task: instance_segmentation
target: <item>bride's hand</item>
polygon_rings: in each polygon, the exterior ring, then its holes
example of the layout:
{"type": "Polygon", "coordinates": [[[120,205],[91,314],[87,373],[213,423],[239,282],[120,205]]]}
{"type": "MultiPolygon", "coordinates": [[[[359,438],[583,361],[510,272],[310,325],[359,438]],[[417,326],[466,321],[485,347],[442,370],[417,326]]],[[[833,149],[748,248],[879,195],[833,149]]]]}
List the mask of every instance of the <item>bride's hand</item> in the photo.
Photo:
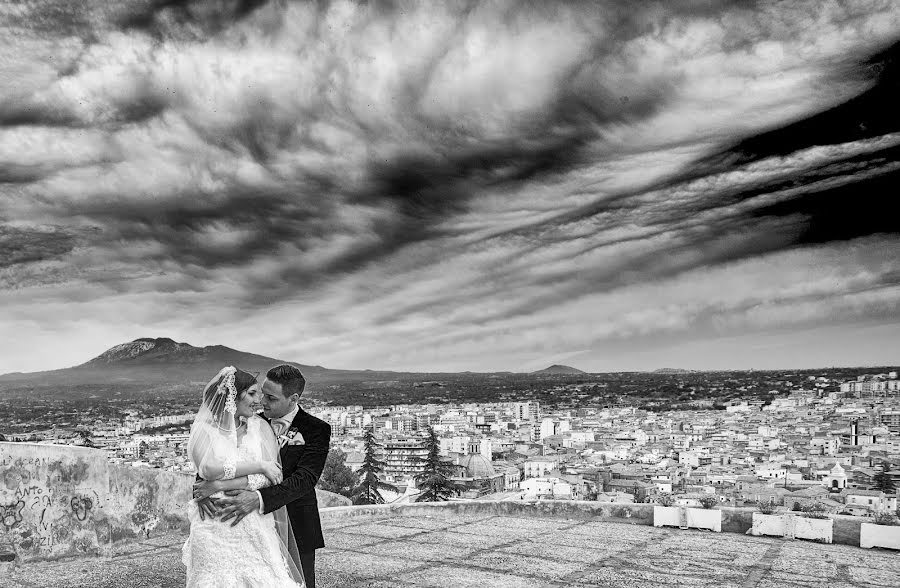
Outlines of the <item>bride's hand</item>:
{"type": "Polygon", "coordinates": [[[275,462],[263,462],[261,465],[262,473],[271,483],[275,484],[279,483],[282,478],[282,470],[280,465],[275,462]]]}
{"type": "Polygon", "coordinates": [[[205,499],[222,489],[219,488],[218,481],[214,480],[200,480],[195,483],[193,487],[193,495],[194,499],[199,500],[205,499]]]}

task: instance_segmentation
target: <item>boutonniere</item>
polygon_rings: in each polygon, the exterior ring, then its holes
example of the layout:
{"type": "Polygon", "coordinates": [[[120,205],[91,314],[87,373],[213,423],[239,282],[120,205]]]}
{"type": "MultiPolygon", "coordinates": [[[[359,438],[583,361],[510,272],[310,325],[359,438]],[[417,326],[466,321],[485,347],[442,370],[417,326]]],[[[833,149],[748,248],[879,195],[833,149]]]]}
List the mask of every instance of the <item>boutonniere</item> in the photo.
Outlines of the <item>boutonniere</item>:
{"type": "Polygon", "coordinates": [[[304,445],[305,441],[302,435],[297,428],[292,427],[279,437],[279,445],[282,449],[286,446],[304,445]]]}

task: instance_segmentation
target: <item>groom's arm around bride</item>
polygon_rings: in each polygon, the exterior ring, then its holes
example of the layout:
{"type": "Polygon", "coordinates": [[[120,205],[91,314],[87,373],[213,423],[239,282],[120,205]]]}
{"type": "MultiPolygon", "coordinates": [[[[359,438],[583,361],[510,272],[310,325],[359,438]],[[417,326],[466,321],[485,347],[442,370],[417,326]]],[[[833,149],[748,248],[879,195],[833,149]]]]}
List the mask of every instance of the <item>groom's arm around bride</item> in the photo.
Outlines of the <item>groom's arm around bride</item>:
{"type": "Polygon", "coordinates": [[[323,470],[329,450],[331,431],[329,424],[306,413],[302,409],[293,422],[303,421],[303,444],[288,444],[282,450],[283,468],[285,476],[280,484],[258,489],[263,502],[262,507],[264,513],[270,513],[283,506],[289,507],[301,504],[317,506],[315,488],[323,470]]]}

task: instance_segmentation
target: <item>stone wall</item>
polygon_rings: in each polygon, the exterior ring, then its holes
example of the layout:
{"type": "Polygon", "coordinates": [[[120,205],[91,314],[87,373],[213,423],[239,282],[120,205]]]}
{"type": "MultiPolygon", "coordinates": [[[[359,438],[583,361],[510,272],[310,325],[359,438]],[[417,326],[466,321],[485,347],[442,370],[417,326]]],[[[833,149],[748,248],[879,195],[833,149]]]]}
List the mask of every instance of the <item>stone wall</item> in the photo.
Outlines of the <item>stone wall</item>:
{"type": "Polygon", "coordinates": [[[143,535],[158,527],[177,528],[185,526],[184,510],[191,493],[192,476],[156,470],[109,465],[104,451],[79,447],[0,442],[0,544],[14,551],[20,560],[51,559],[72,555],[102,553],[116,541],[143,535]]]}
{"type": "MultiPolygon", "coordinates": [[[[112,465],[108,463],[105,451],[78,447],[0,442],[0,552],[13,552],[20,561],[51,559],[73,555],[103,555],[116,543],[162,530],[187,529],[186,506],[190,500],[193,476],[163,470],[112,465]]],[[[349,499],[317,490],[320,508],[348,505],[349,499]]]]}

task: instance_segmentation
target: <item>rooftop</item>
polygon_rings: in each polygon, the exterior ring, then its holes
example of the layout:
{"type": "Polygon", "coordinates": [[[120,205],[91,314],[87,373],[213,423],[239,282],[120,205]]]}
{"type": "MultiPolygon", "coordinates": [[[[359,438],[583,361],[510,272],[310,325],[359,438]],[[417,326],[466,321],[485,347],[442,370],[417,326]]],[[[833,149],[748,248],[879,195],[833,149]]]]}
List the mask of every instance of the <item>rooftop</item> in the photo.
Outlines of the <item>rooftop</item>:
{"type": "MultiPolygon", "coordinates": [[[[401,511],[355,514],[351,508],[334,517],[323,511],[327,548],[318,552],[317,583],[320,588],[455,587],[530,588],[541,587],[630,587],[815,588],[880,587],[895,586],[900,573],[900,557],[892,552],[788,540],[583,520],[510,516],[488,513],[433,509],[433,515],[406,515],[401,511]]],[[[170,533],[124,545],[110,558],[60,560],[20,565],[0,581],[4,588],[184,587],[185,577],[179,554],[185,535],[170,533]]]]}

